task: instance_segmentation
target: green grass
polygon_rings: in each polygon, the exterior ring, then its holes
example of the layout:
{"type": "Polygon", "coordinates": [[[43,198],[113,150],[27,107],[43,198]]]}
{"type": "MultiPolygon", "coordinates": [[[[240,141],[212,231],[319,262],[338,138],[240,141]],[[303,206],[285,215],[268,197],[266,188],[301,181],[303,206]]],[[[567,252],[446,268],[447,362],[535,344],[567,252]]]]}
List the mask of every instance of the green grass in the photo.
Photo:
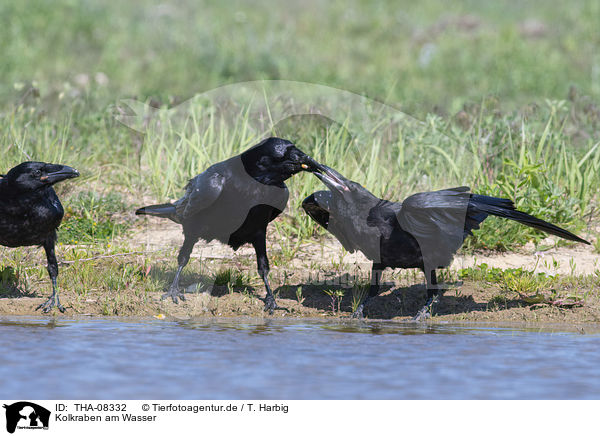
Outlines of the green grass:
{"type": "Polygon", "coordinates": [[[226,268],[216,272],[213,278],[215,286],[225,286],[240,287],[245,285],[250,279],[247,275],[231,268],[226,268]]]}
{"type": "Polygon", "coordinates": [[[0,296],[13,296],[21,294],[19,293],[27,293],[26,291],[22,292],[23,288],[23,285],[26,285],[21,278],[23,272],[21,268],[15,270],[12,266],[8,266],[0,268],[0,296]]]}
{"type": "Polygon", "coordinates": [[[463,279],[495,285],[499,288],[499,292],[488,301],[489,307],[493,309],[507,309],[509,300],[517,299],[520,303],[536,308],[546,305],[561,308],[579,307],[585,305],[588,298],[595,292],[593,289],[597,280],[598,274],[585,276],[566,276],[550,275],[543,273],[536,273],[520,268],[513,268],[503,269],[489,266],[485,263],[472,267],[458,270],[458,276],[463,279]]]}
{"type": "Polygon", "coordinates": [[[595,0],[568,2],[482,2],[467,0],[453,2],[452,7],[438,1],[383,1],[373,5],[367,1],[297,3],[293,5],[259,1],[249,4],[240,0],[195,2],[184,0],[169,4],[155,0],[136,0],[121,4],[90,0],[80,2],[30,0],[21,2],[4,2],[0,8],[0,51],[4,54],[0,72],[0,95],[4,100],[20,92],[16,89],[34,81],[43,99],[57,98],[62,94],[64,103],[77,93],[86,101],[110,102],[115,95],[153,96],[168,102],[169,97],[187,98],[197,92],[240,81],[265,78],[281,78],[328,84],[412,107],[424,108],[436,106],[455,113],[465,104],[490,94],[525,103],[540,97],[565,99],[570,84],[576,85],[582,93],[597,99],[600,94],[597,72],[599,36],[597,31],[600,8],[595,0]],[[542,31],[537,33],[527,30],[527,19],[541,22],[542,31]],[[97,78],[100,71],[109,80],[97,78]]]}
{"type": "Polygon", "coordinates": [[[501,285],[505,290],[519,294],[523,294],[540,291],[546,288],[552,284],[556,276],[550,276],[544,273],[536,273],[520,268],[510,268],[504,269],[496,267],[490,267],[485,263],[474,266],[458,270],[458,277],[462,279],[492,283],[501,285]]]}
{"type": "Polygon", "coordinates": [[[356,283],[352,288],[352,294],[351,307],[353,314],[368,295],[370,284],[362,284],[356,283]]]}
{"type": "MultiPolygon", "coordinates": [[[[349,178],[358,181],[378,196],[398,201],[415,192],[467,184],[479,193],[511,198],[518,208],[576,232],[585,229],[589,216],[595,211],[595,199],[600,180],[600,142],[570,134],[586,115],[577,102],[547,101],[533,115],[516,112],[485,115],[487,100],[465,116],[473,120],[468,129],[435,115],[429,115],[424,122],[406,116],[392,129],[373,129],[373,123],[350,125],[350,119],[333,122],[313,116],[288,118],[265,133],[292,139],[317,160],[334,167],[349,178]]],[[[159,200],[179,197],[188,178],[214,163],[239,153],[258,141],[265,132],[257,132],[251,106],[243,107],[238,116],[231,119],[218,115],[212,103],[200,99],[189,102],[177,111],[159,109],[146,131],[146,141],[140,152],[140,172],[136,177],[131,166],[130,186],[159,200]]],[[[283,260],[293,257],[298,245],[291,238],[306,239],[321,231],[298,209],[302,199],[322,186],[318,180],[308,174],[298,174],[288,182],[291,194],[287,214],[274,225],[282,241],[283,260]]],[[[481,248],[507,250],[532,240],[537,243],[546,236],[522,225],[491,218],[467,245],[466,249],[481,248]]],[[[397,113],[390,111],[379,115],[377,126],[387,126],[397,113]]],[[[269,111],[276,112],[279,108],[274,106],[269,111]]]]}
{"type": "MultiPolygon", "coordinates": [[[[511,198],[519,208],[586,236],[587,225],[596,218],[598,187],[600,183],[600,68],[598,20],[600,6],[594,1],[530,3],[458,1],[451,11],[441,2],[329,2],[301,5],[207,1],[201,5],[185,0],[169,5],[152,0],[137,0],[123,4],[84,0],[4,2],[0,7],[0,149],[0,172],[28,159],[62,162],[80,169],[82,178],[58,185],[67,213],[59,238],[65,243],[103,243],[126,231],[127,223],[115,218],[141,203],[143,195],[162,202],[180,196],[187,180],[211,164],[241,152],[269,133],[292,139],[306,152],[387,199],[400,200],[413,192],[466,184],[478,192],[511,198]],[[203,91],[231,83],[258,79],[286,79],[332,86],[390,104],[412,115],[390,129],[393,110],[363,125],[349,113],[332,121],[317,117],[293,117],[258,128],[248,105],[233,106],[226,120],[215,115],[215,103],[200,99],[186,103],[182,119],[167,110],[203,91]],[[144,136],[115,121],[111,105],[130,97],[162,107],[156,112],[161,124],[148,126],[144,136]]],[[[324,186],[310,174],[300,174],[289,180],[290,200],[285,214],[273,224],[278,238],[283,242],[273,262],[284,264],[295,255],[299,243],[324,234],[299,208],[302,198],[324,186]]],[[[531,240],[538,244],[545,235],[505,220],[489,218],[464,249],[510,250],[531,240]]],[[[274,114],[286,101],[272,101],[270,109],[274,114]]]]}
{"type": "Polygon", "coordinates": [[[58,241],[67,244],[109,242],[128,227],[123,223],[118,221],[113,215],[126,210],[126,206],[119,194],[113,192],[103,196],[89,191],[82,191],[72,199],[65,211],[65,217],[60,228],[58,241]]]}

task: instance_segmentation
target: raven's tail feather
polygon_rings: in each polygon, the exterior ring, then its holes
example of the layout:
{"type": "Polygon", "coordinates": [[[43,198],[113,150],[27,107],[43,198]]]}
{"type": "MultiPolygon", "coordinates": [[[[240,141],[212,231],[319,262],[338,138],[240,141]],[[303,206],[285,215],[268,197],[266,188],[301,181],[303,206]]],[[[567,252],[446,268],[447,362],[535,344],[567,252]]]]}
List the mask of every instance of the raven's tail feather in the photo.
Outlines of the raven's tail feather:
{"type": "Polygon", "coordinates": [[[166,218],[176,221],[176,206],[170,203],[166,203],[164,204],[152,205],[143,207],[136,210],[135,215],[148,215],[166,218]]]}
{"type": "Polygon", "coordinates": [[[484,214],[494,215],[500,217],[510,219],[545,232],[565,239],[583,243],[590,245],[589,242],[564,229],[528,214],[515,209],[513,202],[509,200],[481,195],[473,194],[469,202],[468,215],[474,215],[475,221],[481,222],[485,218],[484,214]],[[483,219],[479,220],[480,216],[483,219]]]}

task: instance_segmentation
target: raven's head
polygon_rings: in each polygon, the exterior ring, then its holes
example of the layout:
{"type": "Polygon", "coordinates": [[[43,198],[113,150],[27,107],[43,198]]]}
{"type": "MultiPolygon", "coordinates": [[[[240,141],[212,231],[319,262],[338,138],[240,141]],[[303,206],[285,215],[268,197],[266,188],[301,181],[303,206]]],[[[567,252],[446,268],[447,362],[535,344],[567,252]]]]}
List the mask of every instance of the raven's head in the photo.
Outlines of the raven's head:
{"type": "Polygon", "coordinates": [[[315,192],[303,200],[302,207],[312,219],[325,228],[328,228],[330,221],[330,216],[335,216],[338,220],[345,215],[360,215],[363,208],[369,207],[377,201],[376,197],[358,183],[346,178],[336,171],[324,165],[321,165],[322,170],[314,173],[329,189],[328,191],[319,191],[315,192]]]}
{"type": "Polygon", "coordinates": [[[316,222],[324,228],[328,229],[331,211],[331,192],[327,191],[318,191],[313,193],[304,199],[301,206],[308,215],[316,222]]]}
{"type": "Polygon", "coordinates": [[[13,188],[23,191],[34,191],[54,184],[63,180],[80,176],[79,172],[71,167],[63,165],[38,162],[23,162],[10,170],[4,178],[13,188]]]}
{"type": "Polygon", "coordinates": [[[301,205],[311,218],[335,236],[345,249],[350,252],[358,250],[364,253],[366,257],[375,262],[381,262],[380,241],[382,233],[378,227],[371,225],[369,218],[373,210],[378,208],[379,204],[386,201],[380,199],[359,184],[346,178],[331,168],[325,167],[323,171],[315,174],[330,190],[318,191],[305,198],[301,205]]]}
{"type": "MultiPolygon", "coordinates": [[[[328,171],[328,167],[322,165],[313,159],[298,148],[290,141],[273,137],[264,140],[260,143],[242,154],[242,160],[246,169],[251,176],[264,183],[273,184],[277,184],[281,183],[300,171],[304,171],[311,172],[316,174],[328,171]]],[[[335,174],[329,176],[335,178],[335,174]]]]}

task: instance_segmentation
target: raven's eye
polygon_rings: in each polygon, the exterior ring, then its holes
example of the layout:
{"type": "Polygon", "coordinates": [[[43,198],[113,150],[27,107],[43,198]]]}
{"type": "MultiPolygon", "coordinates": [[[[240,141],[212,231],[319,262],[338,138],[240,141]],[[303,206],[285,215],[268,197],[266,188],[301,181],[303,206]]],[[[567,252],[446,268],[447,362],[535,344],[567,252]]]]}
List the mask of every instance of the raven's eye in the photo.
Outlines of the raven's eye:
{"type": "Polygon", "coordinates": [[[38,178],[40,177],[42,173],[41,170],[37,169],[32,172],[32,177],[38,178]]]}

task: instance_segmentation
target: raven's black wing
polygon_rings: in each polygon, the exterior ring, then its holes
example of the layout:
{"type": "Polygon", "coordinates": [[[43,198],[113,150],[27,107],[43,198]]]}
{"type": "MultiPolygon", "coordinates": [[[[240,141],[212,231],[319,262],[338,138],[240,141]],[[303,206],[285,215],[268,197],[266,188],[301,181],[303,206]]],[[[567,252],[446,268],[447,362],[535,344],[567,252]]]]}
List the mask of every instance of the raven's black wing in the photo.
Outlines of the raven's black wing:
{"type": "Polygon", "coordinates": [[[465,230],[465,222],[471,194],[468,187],[456,188],[415,194],[409,197],[402,203],[402,207],[397,214],[397,218],[403,230],[411,234],[418,241],[426,267],[429,263],[432,268],[444,267],[449,265],[453,256],[463,243],[465,230]]]}
{"type": "Polygon", "coordinates": [[[186,194],[179,200],[175,204],[178,216],[185,220],[205,209],[212,205],[220,195],[223,189],[225,182],[225,177],[219,173],[209,169],[190,180],[186,187],[186,194]]]}

